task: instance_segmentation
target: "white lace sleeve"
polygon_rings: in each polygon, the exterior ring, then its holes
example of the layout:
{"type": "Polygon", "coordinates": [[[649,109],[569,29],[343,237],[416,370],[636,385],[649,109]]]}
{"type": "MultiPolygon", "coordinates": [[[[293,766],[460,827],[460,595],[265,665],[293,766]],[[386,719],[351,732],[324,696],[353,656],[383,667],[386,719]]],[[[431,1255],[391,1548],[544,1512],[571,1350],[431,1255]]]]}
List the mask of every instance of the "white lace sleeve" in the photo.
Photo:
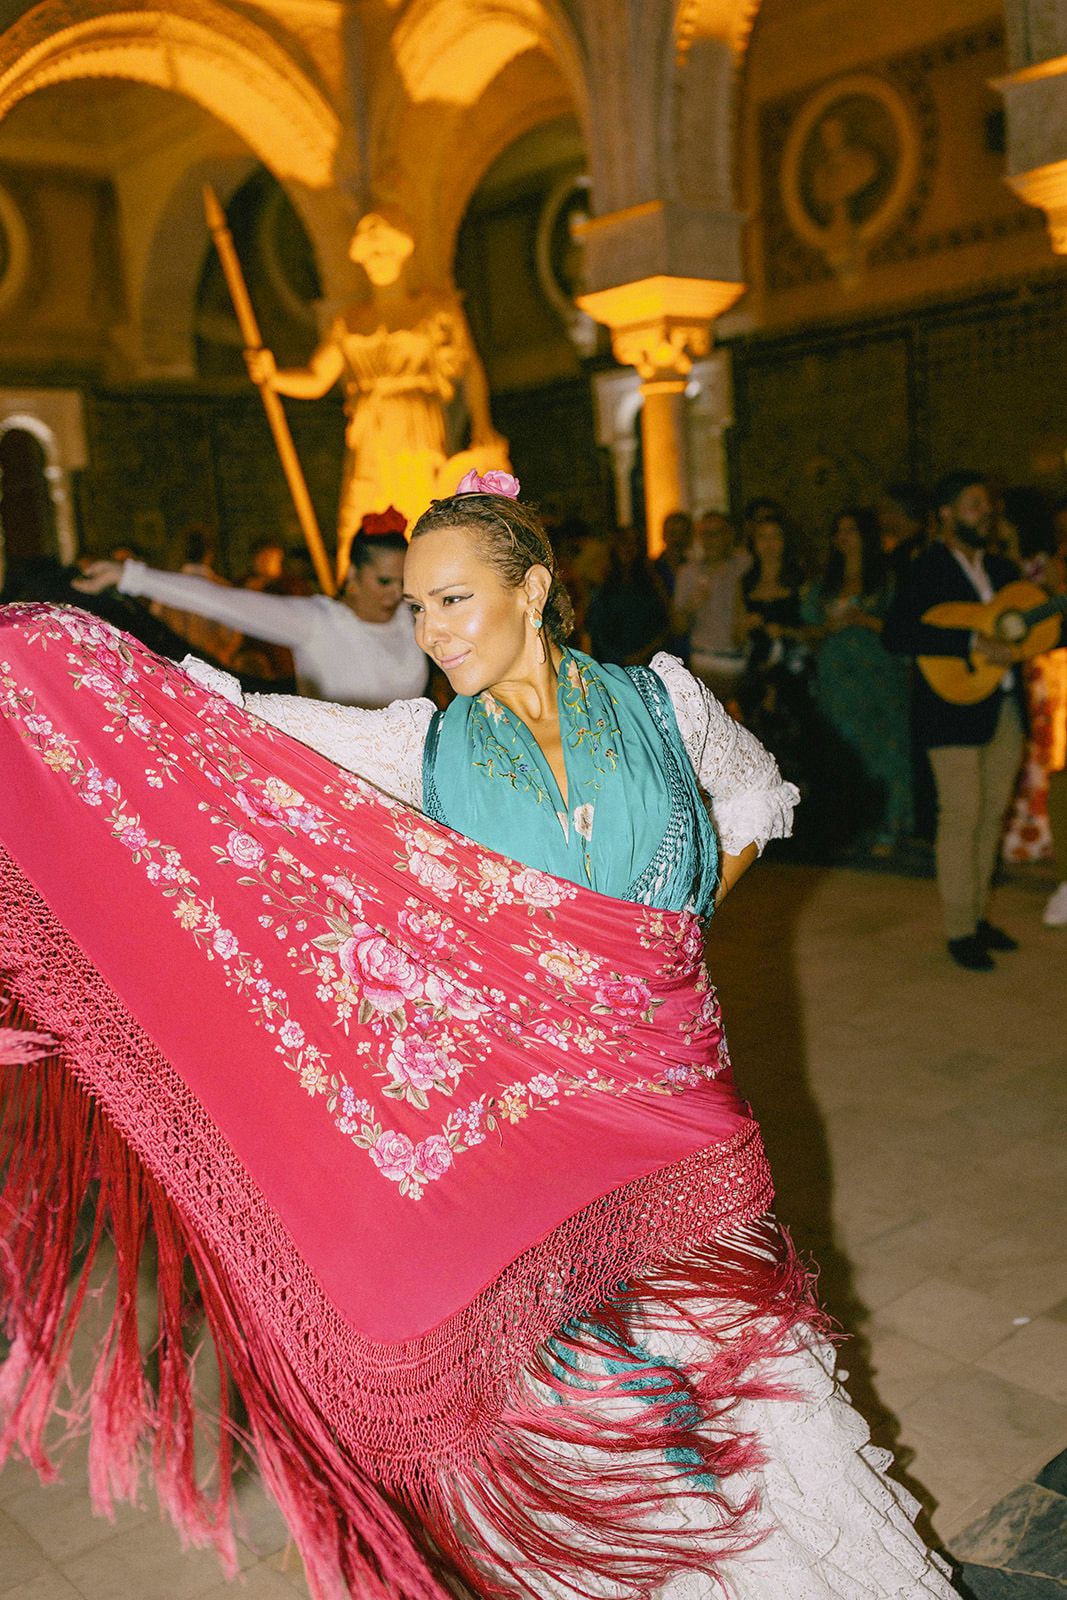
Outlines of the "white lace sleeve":
{"type": "Polygon", "coordinates": [[[751,732],[735,721],[708,688],[673,657],[661,651],[650,664],[668,689],[679,728],[701,788],[707,796],[722,850],[733,856],[755,842],[761,852],[769,839],[790,836],[792,813],[801,796],[794,785],[784,781],[773,757],[751,732]]]}
{"type": "Polygon", "coordinates": [[[295,696],[251,693],[243,698],[248,711],[406,804],[422,809],[422,764],[425,741],[435,707],[429,699],[399,700],[380,710],[366,710],[295,696]]]}
{"type": "Polygon", "coordinates": [[[179,664],[180,669],[189,677],[207,691],[217,694],[237,706],[244,706],[244,697],[239,680],[233,675],[194,655],[186,655],[179,664]]]}
{"type": "Polygon", "coordinates": [[[206,690],[219,695],[304,744],[410,806],[422,809],[422,754],[435,707],[429,699],[399,700],[380,710],[365,710],[292,695],[243,694],[238,678],[190,654],[180,662],[181,670],[206,690]]]}

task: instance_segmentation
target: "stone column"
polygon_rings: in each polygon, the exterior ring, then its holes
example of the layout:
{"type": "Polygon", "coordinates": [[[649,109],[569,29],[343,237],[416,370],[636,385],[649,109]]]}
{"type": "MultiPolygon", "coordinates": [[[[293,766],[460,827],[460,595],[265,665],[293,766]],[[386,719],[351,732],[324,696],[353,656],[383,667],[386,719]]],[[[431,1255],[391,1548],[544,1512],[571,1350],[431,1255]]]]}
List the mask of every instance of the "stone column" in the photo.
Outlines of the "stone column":
{"type": "Polygon", "coordinates": [[[708,509],[727,511],[729,507],[729,469],[726,448],[726,433],[733,421],[732,364],[729,348],[722,347],[712,351],[709,358],[695,362],[687,392],[687,413],[689,457],[689,484],[696,514],[708,509]]]}
{"type": "Polygon", "coordinates": [[[712,324],[744,291],[742,282],[660,275],[578,296],[581,309],[611,329],[614,354],[621,364],[634,367],[640,376],[643,405],[641,415],[647,534],[650,552],[655,555],[662,547],[662,523],[671,510],[690,510],[686,447],[686,388],[694,360],[706,355],[710,349],[712,324]]]}
{"type": "Polygon", "coordinates": [[[1007,141],[1006,182],[1021,200],[1044,211],[1054,252],[1067,256],[1067,0],[1010,0],[1006,7],[1011,73],[995,83],[1005,102],[1007,141]]]}

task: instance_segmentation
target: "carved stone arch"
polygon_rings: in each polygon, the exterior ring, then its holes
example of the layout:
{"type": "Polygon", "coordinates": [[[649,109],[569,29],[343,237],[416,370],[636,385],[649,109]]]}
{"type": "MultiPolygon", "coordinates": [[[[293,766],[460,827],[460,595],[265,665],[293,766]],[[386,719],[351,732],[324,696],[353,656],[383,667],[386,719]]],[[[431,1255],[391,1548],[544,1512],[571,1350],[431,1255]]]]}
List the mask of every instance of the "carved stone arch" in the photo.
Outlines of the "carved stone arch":
{"type": "Polygon", "coordinates": [[[0,118],[27,96],[46,86],[93,77],[120,78],[152,85],[192,100],[235,132],[285,186],[311,232],[327,278],[334,262],[344,262],[351,212],[332,186],[342,134],[340,120],[326,96],[296,59],[269,32],[212,0],[167,0],[167,5],[133,8],[124,0],[42,0],[0,35],[0,118]]]}
{"type": "MultiPolygon", "coordinates": [[[[44,457],[44,474],[54,522],[58,557],[65,565],[74,562],[77,552],[77,538],[71,490],[71,473],[85,466],[87,455],[81,396],[76,391],[54,390],[0,391],[0,438],[13,431],[30,434],[40,446],[44,457]]],[[[4,556],[4,536],[0,526],[0,584],[3,580],[4,556]]]]}
{"type": "Polygon", "coordinates": [[[140,264],[139,283],[131,284],[139,326],[143,370],[156,376],[191,377],[196,373],[196,293],[210,241],[203,212],[202,187],[210,182],[225,209],[232,195],[258,165],[251,151],[246,157],[206,158],[187,167],[162,201],[145,260],[140,264]]]}
{"type": "Polygon", "coordinates": [[[471,195],[491,163],[516,139],[542,123],[570,112],[587,133],[589,122],[586,70],[580,42],[558,0],[414,0],[398,23],[392,39],[391,66],[374,109],[371,160],[377,201],[391,202],[409,214],[416,235],[418,268],[426,280],[446,281],[449,276],[456,231],[471,195]]]}

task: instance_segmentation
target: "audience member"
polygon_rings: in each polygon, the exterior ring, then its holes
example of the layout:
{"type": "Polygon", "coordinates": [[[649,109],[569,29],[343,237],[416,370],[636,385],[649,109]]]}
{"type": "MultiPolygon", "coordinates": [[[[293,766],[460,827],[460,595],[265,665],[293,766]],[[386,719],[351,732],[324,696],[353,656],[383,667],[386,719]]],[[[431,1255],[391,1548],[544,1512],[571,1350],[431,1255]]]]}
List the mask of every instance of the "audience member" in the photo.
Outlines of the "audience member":
{"type": "Polygon", "coordinates": [[[689,666],[724,703],[734,697],[745,666],[745,654],[739,639],[740,581],[753,562],[750,551],[738,547],[734,526],[723,513],[708,510],[698,521],[693,553],[677,574],[671,625],[676,636],[689,638],[689,666]]]}
{"type": "Polygon", "coordinates": [[[242,581],[243,588],[259,592],[278,592],[276,586],[283,582],[286,560],[285,545],[276,539],[266,538],[258,541],[252,546],[250,570],[242,581]]]}
{"type": "Polygon", "coordinates": [[[801,610],[802,569],[788,542],[783,524],[776,518],[766,517],[754,523],[749,539],[752,564],[741,580],[742,605],[738,621],[738,641],[749,649],[746,669],[737,690],[743,720],[776,757],[785,776],[803,788],[805,772],[804,749],[810,721],[808,683],[810,656],[801,610]]]}
{"type": "Polygon", "coordinates": [[[687,511],[677,510],[668,514],[663,523],[662,534],[664,549],[652,563],[663,590],[669,599],[673,597],[678,574],[689,558],[693,547],[694,531],[693,520],[687,511]]]}
{"type": "Polygon", "coordinates": [[[911,562],[927,548],[932,534],[933,519],[929,496],[923,488],[913,483],[902,482],[888,485],[879,498],[877,512],[883,554],[896,584],[905,575],[911,562]]]}
{"type": "MultiPolygon", "coordinates": [[[[1067,648],[1056,652],[1060,662],[1060,681],[1063,692],[1052,720],[1052,754],[1050,763],[1049,812],[1058,885],[1045,907],[1044,920],[1047,926],[1067,927],[1067,681],[1067,648]]],[[[1054,593],[1067,596],[1067,496],[1054,505],[1052,514],[1053,546],[1045,578],[1046,586],[1054,593]]]]}
{"type": "MultiPolygon", "coordinates": [[[[1023,761],[1005,823],[1001,844],[1001,859],[1014,863],[1030,862],[1052,857],[1052,837],[1049,810],[1050,768],[1056,764],[1055,737],[1059,704],[1064,692],[1061,669],[1067,660],[1067,652],[1054,651],[1027,661],[1021,668],[1024,682],[1029,726],[1023,761]]],[[[1047,505],[1036,492],[1011,489],[1004,494],[1005,513],[1018,532],[1023,579],[1052,590],[1052,530],[1047,505]]]]}
{"type": "Polygon", "coordinates": [[[590,601],[587,616],[592,655],[599,661],[621,665],[647,664],[655,653],[667,646],[669,634],[669,614],[668,601],[658,576],[635,528],[617,528],[612,536],[610,562],[606,577],[590,601]]]}
{"type": "Polygon", "coordinates": [[[578,649],[589,652],[588,612],[593,596],[606,579],[611,564],[611,543],[603,531],[577,518],[572,518],[563,523],[559,531],[557,550],[558,571],[572,601],[575,620],[572,638],[578,649]]]}
{"type": "Polygon", "coordinates": [[[917,679],[913,710],[917,734],[930,755],[938,801],[936,849],[937,878],[950,956],[960,966],[981,972],[995,966],[990,952],[1015,950],[1016,941],[987,921],[986,913],[1003,820],[1021,760],[1025,713],[1021,673],[1013,667],[1013,652],[997,638],[967,629],[945,629],[922,620],[931,608],[943,601],[990,601],[997,590],[1018,576],[1018,569],[1004,557],[986,552],[994,527],[994,510],[983,476],[972,470],[956,470],[942,478],[936,494],[939,539],[913,562],[888,612],[882,640],[890,651],[911,656],[936,656],[981,662],[1005,669],[998,689],[976,704],[958,704],[940,696],[922,676],[917,679]]]}
{"type": "MultiPolygon", "coordinates": [[[[651,566],[669,603],[673,601],[678,575],[693,553],[694,545],[694,522],[688,512],[678,510],[668,514],[663,523],[662,532],[664,549],[651,566]]],[[[689,642],[687,634],[676,631],[672,623],[664,642],[666,649],[687,664],[689,660],[689,642]]]]}
{"type": "Polygon", "coordinates": [[[875,512],[864,508],[847,508],[838,514],[832,527],[830,552],[822,577],[807,590],[801,612],[819,639],[813,682],[816,709],[825,728],[847,747],[855,761],[843,764],[837,776],[837,804],[844,809],[852,833],[861,835],[873,854],[886,854],[913,828],[908,672],[905,663],[885,652],[880,637],[892,590],[875,512]],[[853,793],[845,792],[850,771],[858,777],[853,793]]]}

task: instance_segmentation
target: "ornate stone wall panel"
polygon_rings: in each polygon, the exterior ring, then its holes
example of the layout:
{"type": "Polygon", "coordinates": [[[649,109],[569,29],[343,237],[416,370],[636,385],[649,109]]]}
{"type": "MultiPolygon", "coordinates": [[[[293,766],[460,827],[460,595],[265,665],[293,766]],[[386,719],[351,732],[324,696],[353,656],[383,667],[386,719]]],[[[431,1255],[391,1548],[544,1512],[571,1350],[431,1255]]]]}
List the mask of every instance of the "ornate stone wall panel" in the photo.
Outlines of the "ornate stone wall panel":
{"type": "Polygon", "coordinates": [[[953,466],[975,466],[1005,485],[1037,484],[1052,495],[1067,491],[1067,412],[1063,404],[1062,362],[1067,326],[1067,278],[1054,272],[1019,285],[960,300],[914,306],[893,316],[824,325],[788,336],[755,336],[731,342],[737,419],[731,445],[735,502],[766,493],[783,500],[807,530],[811,553],[818,555],[829,516],[844,503],[871,501],[885,482],[910,479],[928,483],[953,466]]]}
{"type": "Polygon", "coordinates": [[[752,257],[760,276],[758,291],[761,318],[767,323],[846,313],[848,305],[883,304],[907,295],[954,289],[976,273],[990,277],[1041,266],[1049,255],[1037,237],[1042,219],[1017,202],[1003,182],[1004,160],[998,145],[998,100],[990,82],[1004,65],[1003,27],[995,20],[864,67],[763,102],[759,108],[760,236],[752,257]]]}
{"type": "Polygon", "coordinates": [[[938,472],[957,464],[977,464],[1007,485],[1037,483],[1051,492],[1062,493],[1067,486],[1067,409],[1063,402],[1062,370],[1067,339],[1067,282],[1062,275],[978,302],[931,315],[916,349],[916,386],[925,394],[926,435],[931,469],[938,472]]]}
{"type": "MultiPolygon", "coordinates": [[[[251,545],[259,538],[278,533],[295,547],[300,541],[289,498],[257,396],[175,393],[164,391],[90,392],[86,400],[90,464],[82,475],[79,494],[84,549],[102,554],[122,538],[144,544],[149,561],[174,566],[178,558],[178,535],[189,521],[202,521],[219,528],[223,566],[230,576],[239,576],[247,565],[251,545]]],[[[343,422],[339,404],[326,400],[288,408],[294,435],[322,527],[334,526],[343,447],[343,422]]]]}
{"type": "Polygon", "coordinates": [[[872,502],[882,484],[911,476],[909,339],[903,328],[873,336],[860,329],[837,329],[833,342],[814,335],[810,343],[754,340],[733,345],[736,424],[732,442],[738,495],[743,502],[759,494],[781,499],[806,533],[807,555],[817,561],[831,516],[844,504],[872,502]]]}

